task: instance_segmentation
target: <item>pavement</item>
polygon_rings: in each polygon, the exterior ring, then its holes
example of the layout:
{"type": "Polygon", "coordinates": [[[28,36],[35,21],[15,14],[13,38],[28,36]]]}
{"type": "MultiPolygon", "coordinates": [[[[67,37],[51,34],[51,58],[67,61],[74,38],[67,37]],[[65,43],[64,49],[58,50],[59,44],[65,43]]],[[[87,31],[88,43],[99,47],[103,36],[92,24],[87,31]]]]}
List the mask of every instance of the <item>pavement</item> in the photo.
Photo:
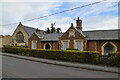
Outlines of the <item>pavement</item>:
{"type": "Polygon", "coordinates": [[[54,78],[58,80],[77,80],[75,79],[80,80],[102,80],[100,79],[105,80],[118,80],[119,76],[119,74],[106,72],[98,71],[89,70],[85,69],[69,67],[61,66],[57,65],[49,64],[33,61],[23,59],[7,56],[2,56],[2,80],[16,80],[16,79],[13,78],[17,78],[17,80],[21,80],[22,78],[22,80],[26,80],[27,77],[27,80],[33,80],[37,78],[37,80],[41,80],[41,78],[44,78],[43,80],[46,80],[45,78],[47,78],[47,80],[50,80],[48,79],[55,80],[52,78],[54,78]],[[83,79],[84,78],[86,79],[83,79]]]}
{"type": "Polygon", "coordinates": [[[120,68],[116,67],[111,67],[105,66],[95,65],[87,64],[77,63],[69,62],[59,61],[47,59],[38,58],[32,57],[23,56],[11,54],[9,53],[0,53],[1,54],[4,56],[7,56],[21,59],[32,61],[39,62],[43,63],[56,65],[69,67],[78,68],[90,70],[97,71],[107,72],[112,73],[120,74],[120,68]]]}

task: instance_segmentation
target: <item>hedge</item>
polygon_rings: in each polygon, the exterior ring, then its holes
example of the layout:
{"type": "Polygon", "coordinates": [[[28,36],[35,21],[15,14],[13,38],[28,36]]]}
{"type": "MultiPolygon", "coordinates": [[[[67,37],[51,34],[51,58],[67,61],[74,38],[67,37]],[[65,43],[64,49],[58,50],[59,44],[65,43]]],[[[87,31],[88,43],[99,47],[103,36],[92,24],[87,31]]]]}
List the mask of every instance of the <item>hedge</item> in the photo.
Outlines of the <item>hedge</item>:
{"type": "MultiPolygon", "coordinates": [[[[103,56],[99,53],[94,51],[82,51],[66,50],[49,50],[33,49],[24,48],[16,47],[4,47],[5,52],[19,55],[27,56],[31,56],[41,58],[51,59],[58,60],[66,61],[75,62],[85,63],[92,64],[100,64],[105,65],[107,64],[103,63],[103,59],[100,57],[103,56]]],[[[106,65],[111,66],[120,66],[120,53],[119,55],[117,54],[110,54],[107,56],[108,64],[106,65]]]]}

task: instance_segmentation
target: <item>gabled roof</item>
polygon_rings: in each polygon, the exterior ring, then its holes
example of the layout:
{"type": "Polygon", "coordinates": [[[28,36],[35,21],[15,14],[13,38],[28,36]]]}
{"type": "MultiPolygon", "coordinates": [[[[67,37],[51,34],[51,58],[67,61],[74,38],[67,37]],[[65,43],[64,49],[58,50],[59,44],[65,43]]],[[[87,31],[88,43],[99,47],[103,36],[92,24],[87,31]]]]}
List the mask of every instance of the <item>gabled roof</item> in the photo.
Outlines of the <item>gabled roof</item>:
{"type": "Polygon", "coordinates": [[[113,30],[101,30],[87,31],[83,31],[83,33],[87,36],[87,40],[120,40],[120,35],[119,37],[120,31],[120,29],[117,29],[113,30]]]}
{"type": "MultiPolygon", "coordinates": [[[[36,28],[34,28],[23,25],[23,26],[28,34],[29,34],[30,37],[33,33],[34,32],[36,31],[36,28]]],[[[42,30],[40,30],[41,35],[44,31],[42,30]]]]}
{"type": "MultiPolygon", "coordinates": [[[[87,40],[120,40],[120,35],[119,37],[120,31],[120,29],[116,29],[112,30],[97,30],[89,31],[85,31],[79,32],[85,35],[86,37],[87,35],[87,40]]],[[[48,34],[43,32],[45,31],[41,30],[40,29],[40,33],[37,33],[38,35],[42,40],[43,41],[58,41],[59,40],[59,36],[60,37],[65,33],[50,33],[48,34]]],[[[29,35],[30,37],[35,31],[36,33],[36,29],[31,27],[25,26],[23,25],[25,29],[29,35]]],[[[76,27],[75,29],[77,30],[76,27]]]]}
{"type": "MultiPolygon", "coordinates": [[[[120,40],[120,37],[118,37],[119,33],[117,32],[120,32],[120,29],[117,29],[113,30],[101,30],[87,31],[83,31],[84,35],[87,36],[87,40],[120,40]]],[[[47,34],[43,34],[40,36],[42,39],[41,41],[58,41],[59,40],[59,36],[60,37],[65,33],[51,33],[47,34]],[[43,37],[41,37],[41,36],[42,36],[43,37]]],[[[39,33],[38,35],[40,35],[39,33]]]]}
{"type": "Polygon", "coordinates": [[[60,37],[64,34],[62,33],[50,33],[48,34],[44,34],[42,38],[43,38],[42,41],[58,41],[59,40],[59,36],[60,37]]]}

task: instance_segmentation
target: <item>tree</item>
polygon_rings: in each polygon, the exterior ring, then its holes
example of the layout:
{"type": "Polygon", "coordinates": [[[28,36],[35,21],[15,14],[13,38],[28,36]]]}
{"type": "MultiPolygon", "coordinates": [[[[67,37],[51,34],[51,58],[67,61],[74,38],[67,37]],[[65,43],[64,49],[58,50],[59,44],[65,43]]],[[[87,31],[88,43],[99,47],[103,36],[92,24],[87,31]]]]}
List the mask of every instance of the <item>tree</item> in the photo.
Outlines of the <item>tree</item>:
{"type": "Polygon", "coordinates": [[[46,28],[48,29],[44,32],[49,33],[60,33],[61,32],[61,28],[57,28],[57,29],[53,26],[55,26],[55,23],[51,23],[51,27],[50,28],[46,28]]]}
{"type": "Polygon", "coordinates": [[[57,28],[56,31],[58,33],[62,32],[61,31],[61,28],[57,28]]]}
{"type": "Polygon", "coordinates": [[[56,31],[55,27],[54,27],[55,23],[53,24],[52,22],[51,25],[51,33],[55,33],[56,31]]]}
{"type": "Polygon", "coordinates": [[[49,33],[51,32],[49,28],[48,27],[46,31],[44,32],[49,33]]]}

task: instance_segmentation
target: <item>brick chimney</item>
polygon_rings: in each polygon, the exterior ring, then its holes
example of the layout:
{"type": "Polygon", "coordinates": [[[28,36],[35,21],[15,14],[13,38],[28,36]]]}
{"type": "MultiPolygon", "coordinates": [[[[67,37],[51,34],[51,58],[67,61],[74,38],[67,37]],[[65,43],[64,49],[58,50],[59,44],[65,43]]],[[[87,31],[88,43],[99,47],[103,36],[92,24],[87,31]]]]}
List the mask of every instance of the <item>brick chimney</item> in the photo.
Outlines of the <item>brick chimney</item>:
{"type": "Polygon", "coordinates": [[[76,22],[76,27],[77,29],[82,31],[82,20],[78,19],[80,18],[78,16],[76,22]]]}

